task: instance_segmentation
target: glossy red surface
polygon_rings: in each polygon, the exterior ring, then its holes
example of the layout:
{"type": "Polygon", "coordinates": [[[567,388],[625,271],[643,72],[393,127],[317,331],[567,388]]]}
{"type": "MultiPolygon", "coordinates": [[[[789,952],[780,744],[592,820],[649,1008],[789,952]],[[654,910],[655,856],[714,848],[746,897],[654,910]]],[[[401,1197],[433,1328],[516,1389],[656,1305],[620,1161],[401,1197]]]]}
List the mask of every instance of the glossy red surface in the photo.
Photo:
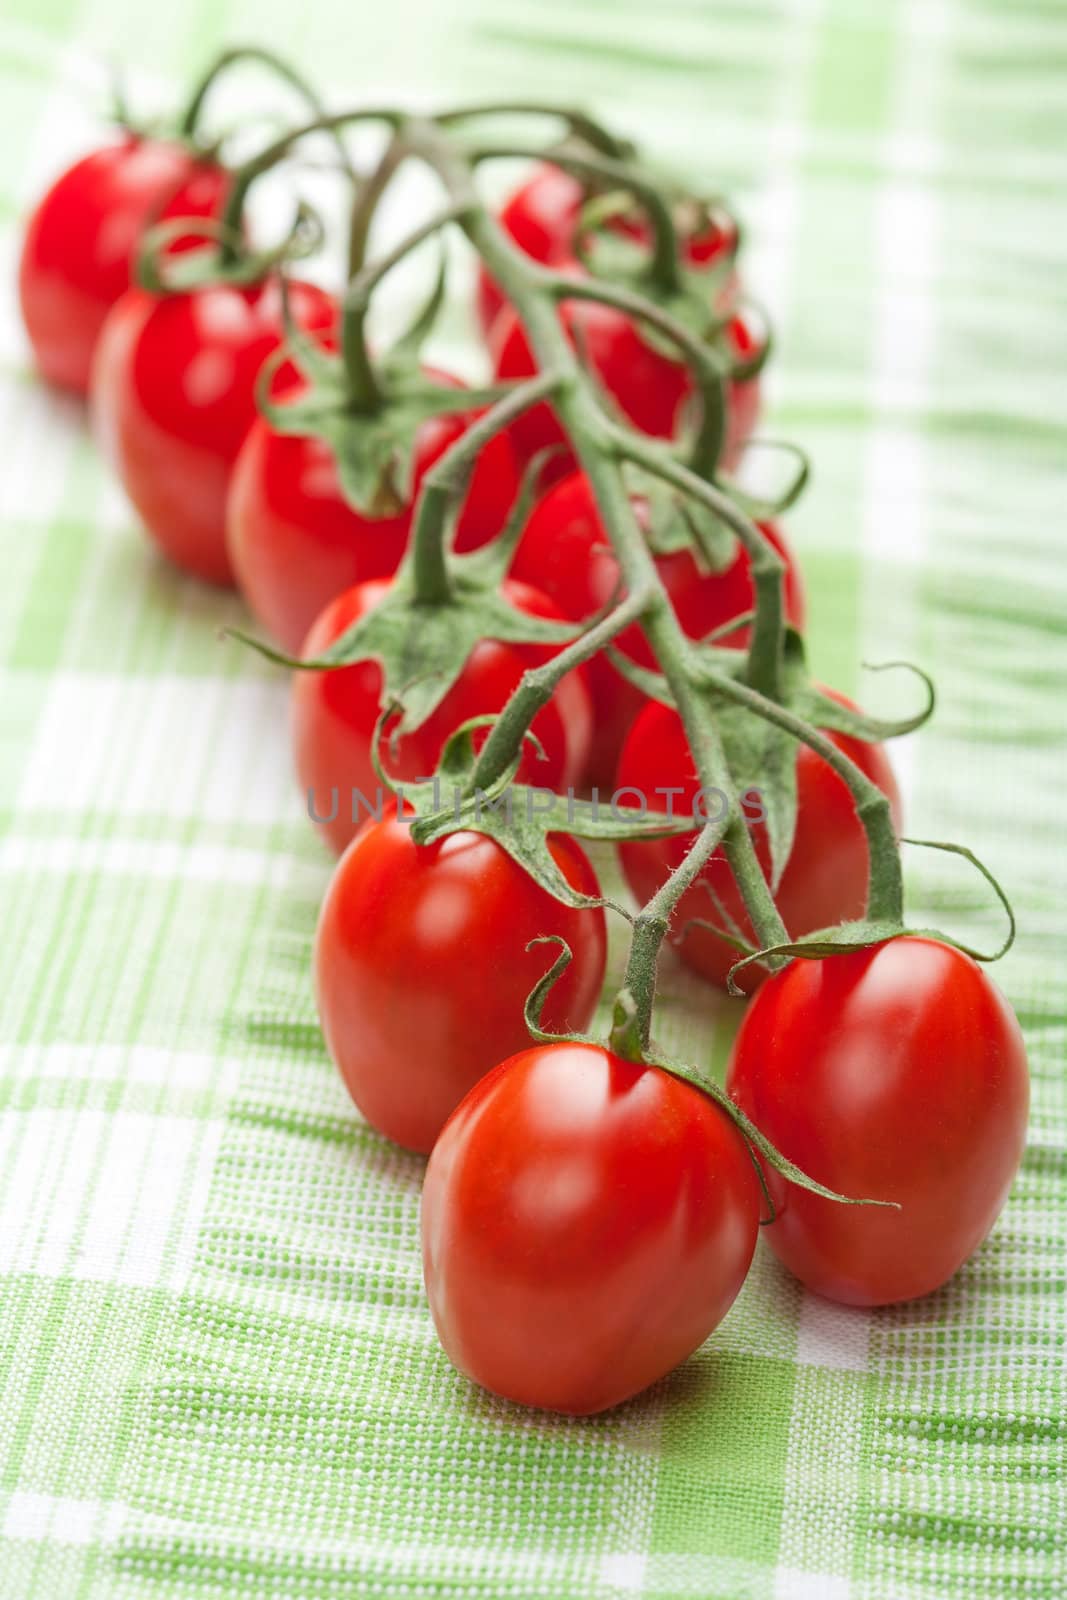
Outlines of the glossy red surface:
{"type": "MultiPolygon", "coordinates": [[[[148,534],[169,559],[191,574],[221,585],[234,581],[226,544],[226,502],[230,476],[243,441],[256,416],[255,387],[260,368],[283,341],[281,295],[276,278],[246,287],[218,284],[188,293],[157,298],[139,290],[129,290],[108,314],[93,364],[91,395],[95,430],[148,534]]],[[[306,332],[325,334],[336,325],[336,306],[330,295],[312,285],[294,281],[289,288],[294,319],[306,332]]],[[[278,374],[277,386],[292,385],[296,376],[290,366],[278,374]]]]}
{"type": "Polygon", "coordinates": [[[1029,1090],[1025,1051],[1017,1020],[995,984],[969,956],[925,938],[903,937],[867,950],[814,961],[797,960],[765,984],[746,1014],[729,1066],[728,1092],[776,1146],[808,1175],[843,1195],[898,1202],[901,1210],[838,1205],[766,1173],[780,1215],[764,1234],[785,1265],[816,1292],[850,1304],[875,1305],[925,1296],[948,1280],[986,1237],[1003,1205],[1024,1149],[1029,1090]]]}
{"type": "MultiPolygon", "coordinates": [[[[88,390],[91,362],[100,330],[110,308],[130,286],[132,264],[140,237],[148,226],[165,218],[216,215],[222,207],[229,175],[214,163],[197,160],[181,145],[130,136],[88,155],[61,174],[30,215],[19,264],[19,291],[22,314],[39,370],[48,381],[83,395],[88,390]]],[[[174,249],[203,242],[192,236],[176,241],[174,249]]]]}
{"type": "MultiPolygon", "coordinates": [[[[465,831],[420,848],[393,809],[380,821],[364,827],[338,864],[323,904],[315,944],[314,969],[319,1013],[330,1052],[355,1103],[374,1127],[407,1148],[429,1152],[447,1117],[470,1088],[502,1059],[530,1042],[523,1015],[525,998],[558,954],[554,947],[525,948],[538,935],[555,934],[567,940],[574,960],[549,997],[544,1018],[551,1029],[586,1029],[595,1010],[604,976],[606,936],[602,909],[575,910],[552,898],[490,838],[465,831]]],[[[550,848],[566,879],[584,894],[600,893],[588,858],[572,840],[557,835],[550,848]]]]}
{"type": "Polygon", "coordinates": [[[690,1355],[723,1319],[743,1283],[756,1242],[760,1193],[744,1142],[726,1116],[700,1090],[655,1068],[639,1067],[595,1045],[557,1044],[526,1049],[482,1079],[455,1111],[435,1145],[426,1173],[422,1205],[423,1269],[434,1320],[444,1348],[457,1368],[493,1392],[521,1403],[579,1415],[604,1410],[646,1387],[690,1355]]]}

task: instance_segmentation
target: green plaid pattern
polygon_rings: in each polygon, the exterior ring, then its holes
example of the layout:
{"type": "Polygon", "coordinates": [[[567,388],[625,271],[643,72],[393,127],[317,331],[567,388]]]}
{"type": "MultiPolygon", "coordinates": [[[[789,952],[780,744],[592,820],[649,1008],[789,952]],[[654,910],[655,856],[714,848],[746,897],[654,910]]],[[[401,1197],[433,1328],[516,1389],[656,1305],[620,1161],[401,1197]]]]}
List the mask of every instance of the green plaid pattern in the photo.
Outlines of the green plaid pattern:
{"type": "MultiPolygon", "coordinates": [[[[857,688],[860,661],[913,655],[937,675],[941,707],[931,728],[898,749],[913,833],[971,843],[1009,885],[1020,915],[1020,940],[998,973],[1025,1026],[1035,1086],[1030,1150],[996,1233],[941,1294],[871,1314],[819,1302],[786,1277],[763,1246],[737,1306],[706,1348],[646,1396],[591,1422],[532,1415],[492,1399],[456,1375],[436,1345],[421,1287],[416,1224],[421,1162],[378,1139],[355,1115],[323,1051],[309,989],[310,934],[329,868],[305,824],[289,776],[282,682],[216,633],[239,609],[151,560],[86,437],[80,414],[32,381],[10,294],[0,326],[0,974],[0,1597],[5,1600],[475,1596],[490,1600],[912,1600],[1064,1594],[1065,1172],[1065,606],[1067,166],[1067,9],[1038,0],[664,0],[458,0],[357,8],[321,0],[150,8],[130,0],[7,0],[0,26],[0,165],[6,283],[13,280],[19,217],[49,175],[92,139],[96,57],[121,56],[141,97],[172,93],[221,41],[249,36],[290,52],[337,97],[535,95],[592,103],[697,179],[736,195],[749,226],[749,273],[781,333],[766,432],[801,439],[816,463],[811,490],[788,521],[811,581],[813,659],[827,682],[857,688]]],[[[913,918],[995,940],[987,893],[959,861],[909,853],[913,918]]],[[[669,965],[660,1015],[665,1044],[721,1068],[736,1013],[669,965]]],[[[875,707],[908,693],[888,677],[863,684],[875,707]]]]}

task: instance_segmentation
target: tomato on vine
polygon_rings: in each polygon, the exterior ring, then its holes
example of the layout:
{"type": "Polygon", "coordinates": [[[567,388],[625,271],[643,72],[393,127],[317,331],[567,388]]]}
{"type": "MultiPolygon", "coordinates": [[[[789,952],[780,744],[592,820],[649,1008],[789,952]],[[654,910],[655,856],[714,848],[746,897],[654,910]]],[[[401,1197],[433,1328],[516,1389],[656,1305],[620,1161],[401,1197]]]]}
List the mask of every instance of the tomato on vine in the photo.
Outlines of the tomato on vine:
{"type": "MultiPolygon", "coordinates": [[[[380,784],[372,757],[372,743],[381,708],[382,674],[377,661],[365,660],[330,670],[297,670],[292,687],[292,733],[295,765],[301,787],[324,840],[339,853],[355,834],[351,798],[357,791],[372,801],[380,784]]],[[[500,711],[527,669],[550,659],[560,647],[537,643],[513,644],[486,638],[476,645],[459,676],[437,708],[417,728],[394,739],[383,732],[379,758],[390,777],[409,784],[434,772],[448,736],[470,718],[500,711]]],[[[582,672],[569,673],[532,723],[541,752],[527,744],[517,774],[523,782],[560,792],[575,784],[587,754],[592,718],[591,704],[582,672]]],[[[306,660],[319,656],[352,625],[375,608],[389,591],[389,581],[370,581],[342,593],[325,608],[308,634],[303,653],[306,660]]],[[[559,620],[559,612],[545,596],[529,585],[506,579],[503,596],[518,609],[534,617],[559,620]]]]}
{"type": "Polygon", "coordinates": [[[725,1316],[742,1286],[756,1244],[761,1195],[750,1151],[726,1113],[693,1085],[658,1068],[635,1064],[596,1044],[554,1043],[531,1047],[503,1062],[471,1090],[448,1121],[431,1154],[422,1193],[423,1272],[435,1324],[446,1353],[461,1371],[497,1395],[528,1405],[580,1416],[605,1410],[647,1387],[696,1350],[725,1316]]]}
{"type": "MultiPolygon", "coordinates": [[[[640,431],[658,438],[676,438],[679,434],[695,389],[687,366],[649,341],[630,316],[613,306],[591,301],[564,301],[561,310],[562,322],[573,343],[625,418],[640,431]]],[[[760,406],[760,382],[756,375],[729,377],[726,386],[726,432],[720,464],[728,470],[735,466],[757,422],[760,406]]],[[[533,375],[538,369],[521,321],[513,310],[505,307],[494,324],[489,345],[497,379],[513,381],[533,375]]],[[[524,460],[548,448],[568,445],[563,430],[548,401],[531,408],[513,424],[513,438],[524,460]]],[[[739,365],[756,358],[759,348],[755,331],[741,315],[729,321],[726,338],[739,365]]],[[[568,447],[554,469],[560,476],[575,463],[568,447]]]]}
{"type": "MultiPolygon", "coordinates": [[[[584,621],[602,610],[620,591],[619,565],[601,521],[587,477],[576,472],[552,487],[531,513],[512,562],[512,576],[541,588],[567,618],[584,621]]],[[[738,544],[733,560],[723,571],[707,572],[688,549],[656,556],[657,572],[682,627],[691,638],[702,637],[752,610],[754,595],[749,554],[738,544]]],[[[625,738],[646,700],[640,690],[618,672],[604,653],[591,659],[586,668],[594,710],[594,732],[586,778],[602,787],[613,780],[625,738]]],[[[799,629],[805,624],[805,598],[801,572],[778,526],[770,521],[759,525],[785,563],[783,598],[786,620],[799,629]]],[[[641,667],[654,667],[654,658],[642,631],[634,624],[615,640],[616,648],[641,667]]],[[[749,629],[743,626],[728,641],[739,648],[747,642],[749,629]]],[[[633,497],[638,519],[647,524],[645,501],[633,497]]]]}
{"type": "MultiPolygon", "coordinates": [[[[576,252],[582,212],[590,194],[578,177],[549,162],[540,166],[516,189],[500,210],[497,221],[510,238],[531,260],[566,271],[580,272],[581,268],[576,252]]],[[[700,207],[699,221],[684,232],[682,247],[687,262],[702,267],[712,267],[737,248],[737,228],[732,218],[717,208],[709,213],[700,207]]],[[[505,300],[488,271],[479,263],[476,291],[476,310],[483,333],[488,336],[505,300]]],[[[606,225],[639,241],[647,240],[648,228],[642,217],[629,211],[612,218],[606,225]]]]}
{"type": "MultiPolygon", "coordinates": [[[[92,357],[108,311],[130,287],[135,254],[142,234],[154,222],[179,217],[214,218],[222,211],[230,176],[218,162],[180,142],[129,134],[73,163],[51,186],[30,215],[21,252],[18,281],[21,312],[38,369],[49,382],[82,395],[88,392],[92,357]]],[[[192,234],[175,238],[169,247],[172,254],[202,243],[203,239],[192,234]]]]}
{"type": "MultiPolygon", "coordinates": [[[[568,906],[553,898],[492,838],[466,830],[425,846],[414,843],[409,823],[393,814],[364,826],[338,863],[323,904],[315,942],[314,971],[319,1014],[329,1050],[356,1105],[375,1129],[408,1148],[428,1153],[453,1109],[480,1078],[502,1059],[529,1044],[523,1004],[546,967],[543,951],[526,945],[544,935],[564,938],[574,957],[562,980],[552,989],[546,1013],[551,1027],[570,1031],[586,1029],[594,1013],[604,976],[606,939],[603,910],[568,906]]],[[[585,853],[571,838],[556,834],[548,840],[552,856],[571,888],[586,896],[599,897],[597,881],[585,853]]]]}
{"type": "MultiPolygon", "coordinates": [[[[217,282],[183,292],[158,296],[141,289],[130,289],[110,311],[100,337],[93,367],[91,401],[96,430],[147,533],[169,559],[191,574],[217,584],[233,583],[233,572],[226,546],[226,499],[234,462],[256,415],[256,383],[263,364],[279,348],[285,336],[281,288],[276,274],[249,284],[217,282]]],[[[330,295],[313,284],[293,280],[288,287],[291,317],[305,333],[325,337],[335,329],[338,308],[330,295]]],[[[277,384],[294,383],[296,375],[291,367],[278,373],[277,384]]]]}
{"type": "MultiPolygon", "coordinates": [[[[228,554],[238,584],[253,614],[274,640],[291,653],[298,651],[312,623],[328,602],[355,583],[393,576],[408,544],[415,496],[399,510],[378,516],[360,511],[344,496],[333,451],[325,440],[312,434],[282,433],[264,416],[253,423],[240,450],[230,483],[226,517],[228,554]]],[[[475,549],[500,532],[518,488],[518,474],[509,438],[504,433],[493,436],[478,458],[458,527],[456,549],[475,549]]],[[[478,413],[444,413],[422,422],[416,437],[413,468],[413,492],[431,466],[455,443],[478,413]]],[[[453,376],[427,367],[425,377],[441,386],[463,387],[453,376]]]]}
{"type": "Polygon", "coordinates": [[[969,955],[929,938],[905,936],[871,947],[814,960],[796,960],[766,982],[746,1013],[734,1047],[726,1084],[733,1099],[780,1151],[814,1179],[839,1193],[895,1202],[900,1209],[840,1205],[790,1184],[770,1169],[765,1175],[779,1213],[765,1235],[779,1259],[813,1291],[853,1305],[880,1305],[927,1295],[947,1281],[986,1237],[1002,1208],[1023,1152],[1029,1096],[1025,1050],[1017,1020],[999,990],[969,955]]]}
{"type": "MultiPolygon", "coordinates": [[[[801,743],[797,751],[797,812],[795,837],[774,898],[790,938],[862,916],[866,905],[869,862],[867,839],[847,784],[816,751],[801,743]]],[[[679,900],[672,924],[672,937],[682,961],[712,982],[724,986],[730,969],[739,958],[737,950],[705,923],[727,928],[731,920],[745,939],[758,945],[739,889],[720,848],[679,900]]],[[[653,808],[667,803],[656,798],[656,789],[675,788],[672,804],[675,814],[690,814],[701,787],[680,717],[671,709],[654,702],[641,712],[624,746],[617,774],[617,786],[637,788],[653,808]]],[[[696,835],[679,835],[661,840],[627,840],[618,847],[624,874],[638,902],[645,903],[686,855],[696,835]]],[[[900,825],[900,796],[884,747],[831,730],[827,736],[889,798],[897,831],[900,825]]],[[[770,857],[766,831],[755,798],[746,809],[761,870],[770,879],[770,857]]],[[[736,982],[751,994],[767,974],[755,964],[741,970],[736,982]]],[[[847,697],[835,694],[833,698],[850,707],[847,697]]]]}

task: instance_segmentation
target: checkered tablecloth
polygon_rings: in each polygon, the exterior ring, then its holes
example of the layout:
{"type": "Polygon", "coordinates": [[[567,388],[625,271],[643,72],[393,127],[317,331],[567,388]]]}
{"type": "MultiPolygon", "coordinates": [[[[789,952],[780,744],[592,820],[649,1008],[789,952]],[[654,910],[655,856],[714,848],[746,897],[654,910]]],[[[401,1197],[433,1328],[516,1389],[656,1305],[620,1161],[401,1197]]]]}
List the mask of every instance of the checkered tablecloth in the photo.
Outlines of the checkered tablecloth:
{"type": "MultiPolygon", "coordinates": [[[[4,1600],[474,1596],[484,1600],[920,1600],[1064,1594],[1067,894],[1064,835],[1067,633],[1067,7],[1041,0],[481,0],[147,6],[136,0],[6,0],[0,25],[0,194],[3,210],[0,465],[0,1597],[4,1600]],[[1016,899],[1021,936],[998,974],[1025,1026],[1035,1087],[1030,1150],[995,1234],[945,1291],[921,1303],[867,1314],[818,1301],[785,1276],[764,1246],[730,1318],[695,1358],[646,1396],[592,1422],[541,1417],[492,1400],[454,1373],[436,1343],[421,1286],[416,1227],[421,1165],[360,1123],[324,1053],[309,989],[309,939],[330,866],[308,830],[289,776],[283,681],[217,634],[239,609],[154,561],[105,475],[78,412],[32,379],[12,295],[20,216],[47,178],[93,139],[98,58],[123,57],[139,94],[172,96],[218,44],[237,37],[289,49],[336,100],[407,93],[424,101],[517,93],[588,102],[705,184],[735,195],[749,228],[749,273],[780,330],[766,431],[800,439],[814,457],[814,483],[788,523],[811,581],[813,661],[825,680],[861,691],[860,661],[911,655],[934,671],[941,694],[936,721],[898,752],[913,832],[965,841],[986,857],[1016,899]]],[[[720,1069],[735,1013],[669,965],[659,1023],[666,1044],[720,1069]]],[[[914,917],[996,939],[982,886],[958,861],[908,860],[914,917]]]]}

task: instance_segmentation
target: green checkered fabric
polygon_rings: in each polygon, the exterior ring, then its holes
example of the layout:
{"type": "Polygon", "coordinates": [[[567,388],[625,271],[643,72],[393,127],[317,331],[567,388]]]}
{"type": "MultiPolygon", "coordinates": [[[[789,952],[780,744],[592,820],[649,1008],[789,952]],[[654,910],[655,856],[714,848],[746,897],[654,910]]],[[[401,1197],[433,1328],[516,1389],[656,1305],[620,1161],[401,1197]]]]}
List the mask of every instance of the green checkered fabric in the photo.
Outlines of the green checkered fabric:
{"type": "MultiPolygon", "coordinates": [[[[1067,989],[1065,856],[1067,281],[1067,7],[1039,0],[475,0],[397,0],[385,7],[242,0],[160,8],[129,0],[6,0],[0,25],[0,165],[6,293],[0,331],[0,1560],[1,1600],[474,1596],[484,1600],[912,1600],[1063,1596],[1067,989]],[[240,609],[150,558],[88,439],[80,413],[33,382],[11,295],[20,216],[47,178],[93,139],[98,58],[122,57],[139,98],[172,97],[219,43],[246,36],[291,52],[337,100],[532,95],[589,102],[699,181],[736,197],[748,226],[749,275],[780,329],[765,431],[802,440],[816,463],[812,487],[788,523],[810,579],[813,661],[827,682],[860,689],[860,662],[913,656],[938,677],[937,719],[897,753],[914,833],[969,842],[1014,895],[1021,937],[998,974],[1025,1026],[1035,1087],[1030,1150],[996,1232],[949,1286],[926,1301],[870,1314],[807,1296],[762,1247],[736,1308],[701,1352],[647,1395],[591,1422],[542,1417],[491,1399],[456,1374],[436,1344],[421,1286],[416,1214],[422,1166],[361,1124],[324,1053],[309,989],[310,939],[328,869],[289,779],[283,682],[217,633],[240,609]]],[[[913,851],[908,862],[913,919],[996,942],[987,891],[959,862],[913,851]]],[[[665,1044],[721,1071],[735,1012],[669,965],[659,1021],[665,1044]]],[[[909,691],[887,675],[861,689],[881,709],[909,691]]],[[[457,313],[448,335],[462,357],[467,334],[457,313]]]]}

